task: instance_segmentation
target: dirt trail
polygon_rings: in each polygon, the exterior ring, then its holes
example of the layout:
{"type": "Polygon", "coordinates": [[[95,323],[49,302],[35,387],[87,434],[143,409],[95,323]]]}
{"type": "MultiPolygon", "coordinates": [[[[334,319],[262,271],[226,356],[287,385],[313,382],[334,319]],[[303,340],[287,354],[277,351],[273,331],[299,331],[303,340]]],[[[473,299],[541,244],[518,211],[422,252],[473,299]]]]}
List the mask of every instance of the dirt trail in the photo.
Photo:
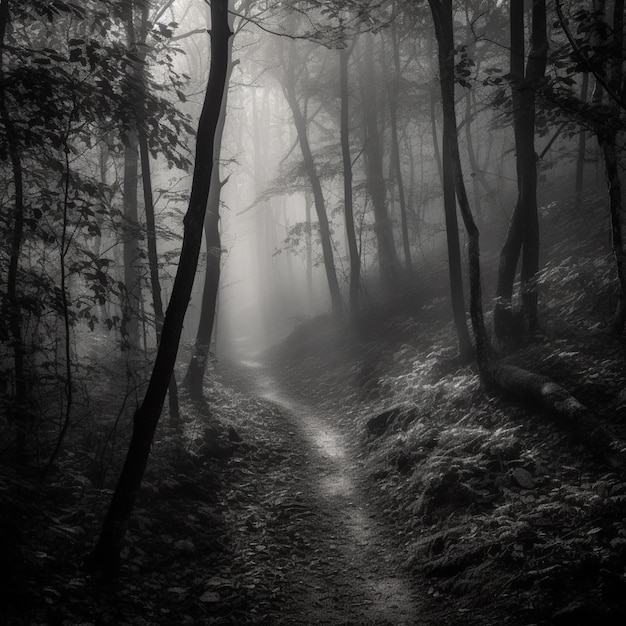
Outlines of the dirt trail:
{"type": "Polygon", "coordinates": [[[250,392],[277,407],[293,446],[300,451],[294,466],[289,469],[292,481],[292,491],[300,488],[306,497],[299,500],[299,515],[307,521],[307,537],[308,553],[301,558],[294,554],[284,577],[290,601],[274,619],[276,624],[299,624],[400,626],[427,623],[420,616],[420,610],[412,597],[409,585],[401,570],[402,557],[394,552],[385,536],[385,530],[375,517],[362,493],[358,469],[338,431],[313,408],[293,400],[279,390],[275,381],[260,362],[242,361],[237,368],[250,392]]]}

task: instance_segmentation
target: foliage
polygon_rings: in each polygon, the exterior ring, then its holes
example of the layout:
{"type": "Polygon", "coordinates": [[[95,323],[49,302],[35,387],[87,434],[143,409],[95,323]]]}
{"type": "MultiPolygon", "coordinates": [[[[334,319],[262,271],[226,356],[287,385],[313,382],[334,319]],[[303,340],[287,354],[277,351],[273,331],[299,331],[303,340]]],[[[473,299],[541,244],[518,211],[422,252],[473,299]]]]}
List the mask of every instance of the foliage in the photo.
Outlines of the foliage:
{"type": "MultiPolygon", "coordinates": [[[[31,394],[50,393],[46,420],[64,400],[46,388],[59,384],[75,385],[68,377],[70,369],[47,368],[52,377],[38,375],[39,369],[58,360],[60,344],[71,345],[76,336],[102,325],[106,330],[122,332],[121,341],[124,346],[119,305],[126,297],[116,250],[129,231],[120,207],[120,183],[112,173],[132,133],[141,128],[147,137],[152,156],[184,171],[189,164],[182,143],[191,130],[188,119],[175,106],[187,78],[173,69],[176,50],[167,42],[172,30],[154,24],[151,45],[140,52],[129,48],[121,20],[123,4],[94,0],[86,5],[62,2],[11,3],[11,27],[2,56],[2,98],[6,113],[0,131],[0,178],[3,182],[1,225],[3,237],[9,242],[17,233],[15,168],[11,155],[19,153],[23,195],[23,228],[18,256],[7,245],[0,253],[3,285],[1,319],[4,356],[14,340],[8,321],[17,308],[23,329],[31,394]],[[13,257],[18,269],[16,298],[8,297],[6,271],[13,257]],[[141,99],[131,78],[133,68],[138,61],[146,66],[146,81],[141,86],[141,99]],[[69,336],[61,321],[65,317],[75,335],[69,336]],[[150,74],[158,66],[158,83],[150,74]],[[165,75],[171,87],[161,85],[165,75]]],[[[136,228],[131,235],[140,240],[144,237],[136,228]]],[[[87,377],[96,373],[82,370],[87,377]]]]}

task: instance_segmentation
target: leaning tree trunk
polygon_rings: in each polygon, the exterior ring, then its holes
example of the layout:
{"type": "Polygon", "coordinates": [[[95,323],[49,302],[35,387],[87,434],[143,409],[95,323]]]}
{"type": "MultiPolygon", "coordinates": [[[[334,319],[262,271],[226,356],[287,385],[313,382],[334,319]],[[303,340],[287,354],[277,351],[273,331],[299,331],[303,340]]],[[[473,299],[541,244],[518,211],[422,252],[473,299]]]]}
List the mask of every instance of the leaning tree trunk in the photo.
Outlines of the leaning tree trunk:
{"type": "Polygon", "coordinates": [[[534,140],[536,111],[535,98],[536,85],[544,76],[547,58],[546,13],[545,0],[534,0],[532,11],[531,48],[525,70],[524,67],[524,0],[511,0],[510,7],[512,96],[518,185],[518,198],[510,223],[506,241],[501,253],[496,303],[494,309],[494,329],[498,338],[504,340],[516,332],[512,307],[513,285],[520,252],[522,256],[521,271],[521,315],[526,329],[532,332],[537,322],[537,276],[539,268],[539,229],[537,207],[537,170],[534,140]]]}
{"type": "MultiPolygon", "coordinates": [[[[223,133],[225,125],[228,90],[225,91],[222,101],[222,107],[215,135],[214,154],[214,164],[204,228],[206,248],[206,269],[202,295],[201,312],[193,351],[183,383],[193,399],[199,400],[203,394],[203,380],[210,352],[211,339],[213,334],[217,305],[221,266],[220,208],[221,198],[221,190],[224,184],[220,179],[219,162],[221,151],[223,133]]],[[[228,85],[232,71],[232,37],[229,41],[228,56],[228,69],[225,83],[228,85]]]]}
{"type": "Polygon", "coordinates": [[[179,262],[168,308],[165,316],[161,338],[151,376],[143,402],[135,414],[132,437],[126,459],[108,510],[99,539],[89,559],[89,567],[111,576],[117,569],[121,545],[138,490],[144,474],[152,442],[174,366],[186,311],[192,289],[202,241],[202,230],[208,198],[213,164],[214,139],[224,92],[228,61],[228,41],[231,34],[228,21],[228,0],[212,0],[211,5],[211,66],[204,103],[198,125],[195,162],[188,210],[184,220],[184,233],[179,262]]]}
{"type": "MultiPolygon", "coordinates": [[[[471,360],[475,354],[467,325],[463,287],[462,271],[456,205],[454,163],[455,154],[453,147],[457,139],[456,115],[454,101],[454,49],[451,10],[448,0],[429,0],[434,20],[438,44],[438,52],[443,123],[441,170],[444,204],[452,309],[459,347],[460,356],[463,361],[471,360]],[[448,10],[450,23],[446,23],[448,10]]],[[[434,111],[431,111],[433,122],[433,132],[436,127],[434,123],[434,111]]],[[[458,142],[455,155],[458,155],[458,142]]]]}
{"type": "Polygon", "coordinates": [[[618,300],[613,322],[613,330],[621,335],[626,324],[626,251],[624,247],[624,223],[620,175],[616,149],[617,135],[616,127],[623,127],[623,116],[626,109],[622,86],[624,81],[623,62],[624,20],[625,0],[615,0],[613,7],[612,37],[608,41],[604,11],[606,3],[599,3],[595,18],[597,22],[592,39],[592,45],[610,47],[613,52],[606,67],[602,67],[594,63],[580,47],[569,28],[563,14],[562,2],[558,0],[555,4],[560,24],[580,62],[594,75],[596,82],[592,97],[593,104],[601,106],[603,94],[607,95],[608,104],[597,118],[594,131],[602,151],[609,198],[612,244],[618,280],[618,300]]]}
{"type": "MultiPolygon", "coordinates": [[[[138,134],[141,168],[146,220],[147,242],[147,247],[151,289],[155,316],[155,326],[157,346],[161,337],[164,315],[160,281],[159,276],[155,218],[148,145],[145,133],[140,130],[138,134]]],[[[178,398],[178,390],[174,372],[168,385],[169,396],[170,425],[175,428],[180,424],[180,412],[178,398]]]]}
{"type": "Polygon", "coordinates": [[[349,51],[344,48],[339,51],[340,69],[341,116],[340,124],[344,185],[344,216],[350,263],[350,277],[349,292],[350,310],[352,321],[358,325],[360,280],[360,256],[356,236],[354,222],[352,183],[353,178],[349,139],[349,102],[348,63],[349,51]]]}
{"type": "MultiPolygon", "coordinates": [[[[141,176],[146,224],[147,252],[150,277],[150,283],[155,319],[155,329],[157,346],[160,341],[164,317],[164,313],[159,273],[157,243],[155,215],[149,151],[147,138],[144,129],[138,123],[137,135],[141,168],[141,176]]],[[[137,64],[136,69],[138,80],[138,116],[143,115],[144,111],[146,93],[145,56],[145,44],[147,35],[149,6],[146,2],[142,7],[141,14],[140,39],[141,47],[138,53],[141,62],[137,64]]],[[[178,398],[178,390],[174,372],[169,383],[169,403],[170,425],[175,428],[180,424],[180,412],[178,398]]]]}

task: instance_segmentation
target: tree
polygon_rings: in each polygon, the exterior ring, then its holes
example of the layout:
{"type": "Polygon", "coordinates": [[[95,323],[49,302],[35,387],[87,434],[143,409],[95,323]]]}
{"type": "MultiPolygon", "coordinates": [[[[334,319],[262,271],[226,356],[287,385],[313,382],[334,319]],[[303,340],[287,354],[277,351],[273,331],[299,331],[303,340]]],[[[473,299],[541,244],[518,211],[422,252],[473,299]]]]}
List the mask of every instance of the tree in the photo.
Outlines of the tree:
{"type": "Polygon", "coordinates": [[[462,271],[456,208],[456,180],[455,169],[460,169],[460,158],[458,154],[458,138],[456,124],[454,85],[454,39],[451,0],[431,0],[429,3],[433,17],[438,45],[438,61],[443,119],[442,158],[441,156],[443,194],[452,307],[459,348],[459,353],[462,360],[467,360],[475,354],[467,325],[463,287],[462,271]]]}
{"type": "Polygon", "coordinates": [[[362,75],[362,102],[364,118],[365,142],[364,150],[366,165],[368,191],[372,201],[374,216],[374,228],[376,236],[381,281],[386,289],[392,289],[397,283],[399,276],[399,263],[397,255],[391,222],[386,203],[386,184],[383,172],[383,154],[380,129],[379,128],[376,85],[370,82],[366,86],[365,81],[370,81],[372,76],[376,76],[373,54],[373,37],[372,33],[365,33],[364,68],[362,75]]]}
{"type": "Polygon", "coordinates": [[[350,267],[349,297],[351,317],[354,323],[358,320],[361,265],[360,256],[356,237],[354,221],[352,182],[353,178],[352,171],[352,164],[350,151],[349,124],[349,94],[348,67],[350,48],[344,47],[339,50],[340,78],[340,135],[341,141],[344,187],[344,216],[349,255],[350,267]]]}
{"type": "MultiPolygon", "coordinates": [[[[206,269],[202,295],[200,318],[193,351],[183,383],[193,398],[198,399],[202,397],[203,379],[210,352],[211,338],[213,334],[219,288],[221,256],[222,251],[220,233],[220,210],[222,182],[220,178],[220,159],[223,134],[226,120],[228,93],[227,88],[222,99],[222,106],[215,135],[214,152],[214,163],[204,227],[206,247],[206,269]]],[[[229,84],[233,67],[232,56],[232,47],[233,37],[230,38],[228,48],[228,71],[225,84],[229,84]]]]}
{"type": "Polygon", "coordinates": [[[198,125],[194,170],[188,208],[184,221],[184,233],[179,262],[168,308],[165,316],[161,338],[149,383],[143,401],[134,416],[133,431],[127,455],[97,543],[89,559],[89,567],[106,575],[114,574],[118,566],[121,543],[147,463],[151,445],[174,366],[185,314],[191,293],[201,245],[202,233],[211,180],[215,134],[219,119],[228,65],[228,42],[231,35],[228,20],[228,0],[214,0],[211,4],[211,65],[203,106],[198,125]]]}
{"type": "Polygon", "coordinates": [[[580,101],[572,103],[574,96],[563,96],[560,100],[566,110],[574,110],[587,126],[593,129],[602,153],[608,194],[612,246],[616,270],[618,289],[617,303],[612,326],[616,333],[623,334],[626,323],[626,251],[624,239],[624,211],[618,139],[626,127],[624,119],[626,112],[623,87],[626,81],[624,69],[624,0],[617,0],[613,5],[613,13],[607,18],[605,2],[601,2],[592,10],[582,9],[577,12],[578,30],[586,38],[582,43],[575,38],[564,15],[561,1],[555,2],[560,24],[566,35],[576,62],[573,71],[583,71],[593,75],[595,82],[591,104],[585,105],[584,91],[580,101]]]}
{"type": "Polygon", "coordinates": [[[15,382],[15,399],[12,417],[16,424],[17,441],[18,451],[24,449],[26,427],[23,406],[28,396],[24,359],[25,351],[21,322],[21,309],[17,293],[18,274],[24,231],[25,212],[24,208],[23,167],[14,124],[7,106],[5,90],[6,80],[4,64],[4,52],[6,31],[10,18],[9,0],[1,0],[0,5],[0,120],[4,126],[6,141],[11,163],[14,191],[14,199],[9,266],[7,276],[6,299],[3,303],[3,317],[9,320],[9,330],[13,355],[15,382]]]}
{"type": "Polygon", "coordinates": [[[524,0],[512,0],[510,4],[511,58],[511,81],[518,187],[518,199],[512,215],[506,240],[501,252],[496,301],[494,309],[494,329],[497,337],[502,340],[514,333],[512,302],[513,284],[519,257],[522,252],[521,273],[521,313],[526,328],[532,332],[537,322],[537,275],[539,267],[539,230],[537,210],[537,160],[534,143],[536,110],[535,93],[539,82],[544,76],[547,58],[546,15],[545,0],[534,0],[532,7],[531,47],[524,70],[524,0]]]}
{"type": "Polygon", "coordinates": [[[411,258],[411,250],[407,219],[407,209],[400,153],[398,126],[398,113],[401,75],[400,52],[400,40],[395,23],[391,27],[391,39],[393,62],[393,76],[390,82],[389,93],[390,130],[391,146],[391,155],[398,195],[400,209],[402,238],[405,263],[407,271],[411,270],[412,263],[411,258]]]}
{"type": "MultiPolygon", "coordinates": [[[[341,315],[343,310],[343,303],[336,272],[333,249],[332,238],[321,181],[317,171],[309,140],[306,118],[301,108],[296,89],[298,76],[296,65],[299,59],[295,42],[291,40],[288,45],[288,57],[285,61],[285,80],[283,86],[283,92],[291,110],[298,138],[304,161],[304,167],[309,179],[318,221],[324,264],[333,310],[336,315],[341,315]]],[[[304,64],[298,69],[304,73],[304,64]]]]}

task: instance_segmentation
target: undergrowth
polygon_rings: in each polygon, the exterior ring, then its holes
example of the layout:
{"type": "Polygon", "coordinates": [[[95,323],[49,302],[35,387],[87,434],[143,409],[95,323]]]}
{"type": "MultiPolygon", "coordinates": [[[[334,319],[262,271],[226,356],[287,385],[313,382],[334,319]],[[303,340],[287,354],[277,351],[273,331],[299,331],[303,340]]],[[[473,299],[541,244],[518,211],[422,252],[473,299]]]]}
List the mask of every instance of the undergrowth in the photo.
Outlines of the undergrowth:
{"type": "MultiPolygon", "coordinates": [[[[446,623],[507,624],[623,623],[626,618],[626,483],[590,455],[581,444],[533,406],[490,395],[481,388],[475,368],[460,366],[455,357],[454,333],[443,296],[425,302],[417,300],[412,311],[402,307],[371,319],[362,337],[349,339],[329,325],[319,330],[313,349],[295,355],[288,341],[272,356],[289,388],[319,403],[340,417],[371,483],[372,493],[399,542],[416,585],[439,600],[446,623]]],[[[590,407],[618,439],[626,440],[626,411],[624,343],[609,332],[615,297],[614,268],[602,228],[589,234],[588,222],[601,223],[596,207],[580,209],[564,204],[547,206],[542,217],[548,234],[546,262],[541,275],[541,327],[531,341],[508,350],[503,360],[550,376],[590,407]]]]}

